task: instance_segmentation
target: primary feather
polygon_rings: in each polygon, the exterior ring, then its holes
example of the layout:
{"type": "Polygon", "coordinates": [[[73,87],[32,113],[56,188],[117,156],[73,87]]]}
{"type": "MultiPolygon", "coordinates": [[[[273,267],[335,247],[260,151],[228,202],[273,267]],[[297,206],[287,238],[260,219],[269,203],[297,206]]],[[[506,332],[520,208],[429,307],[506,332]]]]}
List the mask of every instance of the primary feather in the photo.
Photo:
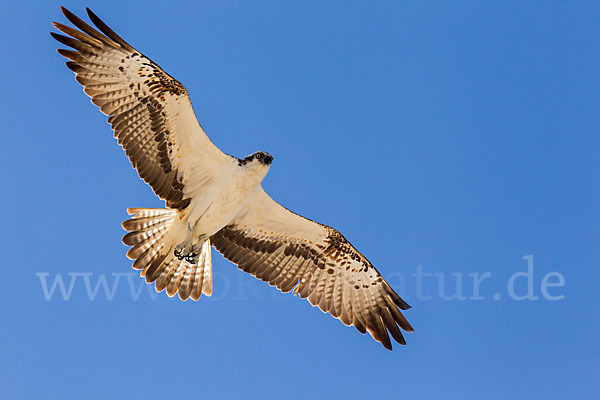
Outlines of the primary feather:
{"type": "Polygon", "coordinates": [[[88,14],[96,29],[86,23],[65,8],[61,8],[67,19],[78,29],[58,23],[53,25],[64,34],[52,33],[52,37],[72,49],[58,49],[59,53],[70,60],[67,64],[92,100],[108,118],[115,136],[140,176],[166,204],[166,209],[129,208],[132,218],[122,223],[127,232],[122,241],[131,248],[127,253],[148,283],[154,282],[158,291],[166,290],[169,296],[178,295],[183,300],[212,294],[212,276],[211,245],[241,269],[285,292],[291,291],[348,325],[352,325],[363,334],[367,332],[388,349],[392,348],[389,334],[397,343],[406,344],[402,332],[414,330],[400,311],[410,308],[381,276],[374,266],[335,229],[304,218],[282,207],[265,193],[261,185],[273,159],[267,152],[258,152],[241,159],[223,153],[209,140],[196,118],[186,88],[157,65],[126,42],[88,9],[88,14]]]}

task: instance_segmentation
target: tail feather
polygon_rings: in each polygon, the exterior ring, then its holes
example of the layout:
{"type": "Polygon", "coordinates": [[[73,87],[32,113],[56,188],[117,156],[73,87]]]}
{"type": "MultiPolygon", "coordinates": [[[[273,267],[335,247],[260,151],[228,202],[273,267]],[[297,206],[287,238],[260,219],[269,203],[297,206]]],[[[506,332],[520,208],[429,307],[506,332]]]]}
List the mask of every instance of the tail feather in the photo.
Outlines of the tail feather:
{"type": "Polygon", "coordinates": [[[180,260],[174,256],[174,250],[177,243],[169,234],[178,214],[177,210],[163,209],[129,208],[128,212],[133,218],[122,222],[123,228],[129,232],[122,239],[124,244],[132,246],[127,253],[128,258],[135,260],[132,267],[141,271],[140,275],[149,283],[155,282],[156,290],[160,292],[166,288],[167,295],[171,297],[178,293],[182,301],[191,298],[197,301],[203,293],[209,297],[212,293],[212,265],[210,241],[204,242],[199,262],[194,265],[185,260],[180,260]]]}
{"type": "MultiPolygon", "coordinates": [[[[123,237],[123,243],[132,246],[134,246],[146,241],[149,237],[155,236],[161,232],[161,228],[168,227],[171,221],[171,216],[168,216],[145,223],[135,224],[123,224],[123,227],[131,232],[127,234],[123,237]]],[[[134,220],[128,220],[128,221],[138,222],[134,220]]]]}
{"type": "MultiPolygon", "coordinates": [[[[193,265],[185,271],[179,290],[179,294],[182,300],[185,300],[190,297],[192,288],[195,282],[196,271],[198,264],[193,265]]],[[[203,262],[202,257],[199,262],[201,263],[203,262]]]]}
{"type": "Polygon", "coordinates": [[[164,260],[161,262],[156,262],[151,264],[147,270],[145,276],[146,281],[149,283],[156,281],[162,272],[166,267],[171,260],[166,261],[164,260]]]}
{"type": "Polygon", "coordinates": [[[202,292],[209,296],[212,294],[212,283],[211,266],[212,264],[210,246],[210,240],[207,240],[203,245],[200,258],[198,264],[184,270],[179,287],[179,295],[182,300],[186,300],[190,296],[194,299],[199,298],[202,292]]]}
{"type": "MultiPolygon", "coordinates": [[[[207,296],[211,296],[213,291],[212,282],[212,263],[211,246],[210,239],[207,239],[202,249],[203,259],[204,259],[203,268],[200,269],[200,274],[197,274],[196,281],[202,283],[201,286],[202,292],[206,294],[207,296]]],[[[192,295],[194,292],[192,290],[192,295]]],[[[200,295],[198,293],[198,298],[200,295]]],[[[198,285],[195,286],[198,288],[198,285]]]]}
{"type": "MultiPolygon", "coordinates": [[[[178,267],[173,266],[174,272],[170,280],[167,284],[166,290],[167,294],[171,297],[175,295],[180,287],[181,282],[186,270],[191,269],[191,265],[184,261],[182,261],[176,266],[178,267]]],[[[184,297],[181,295],[180,293],[180,297],[184,297]]]]}
{"type": "Polygon", "coordinates": [[[168,284],[171,280],[175,272],[179,266],[179,264],[185,262],[184,260],[179,260],[175,257],[171,257],[169,261],[163,264],[164,267],[160,273],[160,274],[156,279],[156,290],[160,292],[166,288],[168,284]]]}

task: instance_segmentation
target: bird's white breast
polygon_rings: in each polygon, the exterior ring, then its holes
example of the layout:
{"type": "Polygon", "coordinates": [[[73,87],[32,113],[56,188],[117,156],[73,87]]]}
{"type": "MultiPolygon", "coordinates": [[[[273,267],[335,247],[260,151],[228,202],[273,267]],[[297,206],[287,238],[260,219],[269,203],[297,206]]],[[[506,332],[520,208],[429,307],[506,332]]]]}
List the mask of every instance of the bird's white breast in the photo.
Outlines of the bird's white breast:
{"type": "Polygon", "coordinates": [[[232,162],[232,166],[223,170],[219,177],[193,195],[185,216],[188,225],[193,231],[193,236],[198,237],[202,236],[209,237],[227,225],[238,213],[250,195],[259,187],[264,175],[251,169],[243,168],[232,162]]]}

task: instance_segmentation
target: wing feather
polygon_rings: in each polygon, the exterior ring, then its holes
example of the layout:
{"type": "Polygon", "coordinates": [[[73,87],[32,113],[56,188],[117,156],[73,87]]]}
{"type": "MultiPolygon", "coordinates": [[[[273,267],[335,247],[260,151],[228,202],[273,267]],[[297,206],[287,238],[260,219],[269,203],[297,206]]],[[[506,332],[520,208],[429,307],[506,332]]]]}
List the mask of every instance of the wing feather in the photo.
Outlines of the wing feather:
{"type": "Polygon", "coordinates": [[[381,276],[372,264],[360,253],[335,229],[304,218],[289,211],[271,199],[260,187],[244,208],[231,223],[213,236],[211,240],[216,249],[243,270],[285,292],[292,290],[302,298],[307,298],[310,303],[340,320],[346,325],[352,325],[363,334],[367,332],[388,349],[392,349],[390,334],[397,343],[406,344],[401,331],[412,331],[413,329],[400,311],[410,308],[381,276]]]}
{"type": "Polygon", "coordinates": [[[76,80],[84,86],[84,91],[108,118],[116,138],[142,179],[149,184],[157,195],[166,201],[168,207],[185,208],[193,194],[211,181],[212,177],[223,163],[231,162],[231,158],[223,153],[210,141],[197,121],[187,91],[183,85],[169,75],[156,64],[139,52],[118,35],[87,8],[88,15],[97,30],[66,9],[61,7],[63,14],[76,28],[55,22],[53,26],[64,34],[50,33],[58,41],[72,49],[58,49],[59,54],[68,59],[67,67],[76,73],[76,80]]]}

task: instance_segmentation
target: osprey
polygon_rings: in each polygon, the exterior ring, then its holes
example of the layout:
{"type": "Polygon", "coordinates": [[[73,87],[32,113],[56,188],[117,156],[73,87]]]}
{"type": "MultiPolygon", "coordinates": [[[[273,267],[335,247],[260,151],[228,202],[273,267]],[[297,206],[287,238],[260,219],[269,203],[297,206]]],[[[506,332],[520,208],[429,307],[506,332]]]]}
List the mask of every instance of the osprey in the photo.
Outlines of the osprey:
{"type": "Polygon", "coordinates": [[[148,283],[155,282],[156,291],[164,291],[171,297],[177,294],[183,300],[212,294],[211,245],[241,269],[285,292],[291,291],[364,334],[368,331],[373,338],[391,351],[390,334],[398,343],[406,344],[401,331],[414,331],[400,310],[411,308],[382,277],[372,264],[335,229],[300,216],[283,207],[266,194],[261,184],[274,158],[261,150],[242,159],[221,152],[209,139],[196,119],[186,88],[157,65],[126,42],[87,8],[88,16],[101,33],[63,7],[63,15],[78,29],[55,22],[53,26],[69,36],[52,32],[53,38],[75,50],[59,49],[58,53],[70,60],[65,65],[76,73],[76,80],[84,86],[84,91],[107,117],[115,136],[140,176],[166,204],[165,209],[131,208],[127,210],[132,217],[121,224],[128,232],[121,241],[132,248],[126,253],[148,283]]]}

